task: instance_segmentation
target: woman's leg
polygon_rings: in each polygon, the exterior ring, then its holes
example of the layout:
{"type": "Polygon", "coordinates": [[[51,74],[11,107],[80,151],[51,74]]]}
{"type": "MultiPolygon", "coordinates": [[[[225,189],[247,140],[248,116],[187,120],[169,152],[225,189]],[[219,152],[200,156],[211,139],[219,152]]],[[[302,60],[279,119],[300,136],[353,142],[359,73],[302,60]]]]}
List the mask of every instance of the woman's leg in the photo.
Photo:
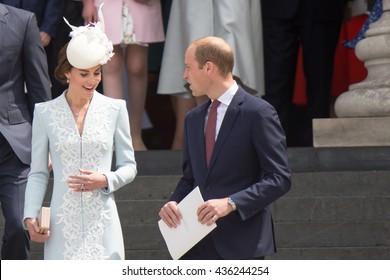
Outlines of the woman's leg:
{"type": "Polygon", "coordinates": [[[107,96],[119,99],[124,99],[123,92],[122,79],[122,75],[123,63],[124,59],[121,46],[116,44],[114,47],[114,52],[115,54],[108,63],[103,66],[103,74],[102,78],[103,86],[103,94],[107,96]]]}
{"type": "Polygon", "coordinates": [[[128,104],[130,119],[131,137],[132,135],[133,146],[136,151],[147,150],[147,149],[142,139],[142,118],[145,106],[147,90],[148,72],[148,47],[134,44],[128,45],[127,44],[125,57],[126,64],[127,84],[128,104]]]}

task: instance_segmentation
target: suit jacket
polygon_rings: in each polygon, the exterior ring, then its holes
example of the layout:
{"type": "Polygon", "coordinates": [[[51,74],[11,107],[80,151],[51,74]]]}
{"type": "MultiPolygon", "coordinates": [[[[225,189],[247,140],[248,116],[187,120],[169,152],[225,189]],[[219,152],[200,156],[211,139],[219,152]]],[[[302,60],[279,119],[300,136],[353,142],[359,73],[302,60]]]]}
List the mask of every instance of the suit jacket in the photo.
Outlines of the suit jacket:
{"type": "Polygon", "coordinates": [[[333,20],[340,21],[343,17],[345,5],[348,0],[261,0],[262,9],[263,13],[263,17],[281,19],[290,19],[294,17],[298,12],[300,5],[305,11],[305,15],[318,20],[333,20]]]}
{"type": "Polygon", "coordinates": [[[217,250],[222,257],[228,259],[245,259],[269,255],[276,251],[273,228],[273,224],[269,205],[290,189],[290,173],[287,156],[285,137],[274,108],[265,101],[253,96],[239,88],[227,110],[216,141],[209,168],[206,167],[204,128],[204,121],[210,101],[195,108],[188,113],[185,124],[185,141],[183,153],[183,175],[170,199],[179,202],[194,188],[198,185],[205,200],[230,196],[237,205],[237,211],[217,220],[217,228],[211,233],[217,250]]]}
{"type": "Polygon", "coordinates": [[[0,131],[7,140],[20,160],[26,164],[30,164],[31,158],[31,124],[33,108],[35,103],[45,101],[50,99],[50,82],[47,69],[47,63],[45,53],[40,38],[35,15],[30,12],[0,4],[0,83],[0,131]],[[27,95],[25,92],[25,85],[27,89],[27,95]]]}
{"type": "Polygon", "coordinates": [[[49,34],[54,39],[57,29],[59,23],[62,18],[63,12],[64,2],[69,0],[0,0],[0,3],[19,8],[35,13],[40,31],[43,31],[49,34]]]}

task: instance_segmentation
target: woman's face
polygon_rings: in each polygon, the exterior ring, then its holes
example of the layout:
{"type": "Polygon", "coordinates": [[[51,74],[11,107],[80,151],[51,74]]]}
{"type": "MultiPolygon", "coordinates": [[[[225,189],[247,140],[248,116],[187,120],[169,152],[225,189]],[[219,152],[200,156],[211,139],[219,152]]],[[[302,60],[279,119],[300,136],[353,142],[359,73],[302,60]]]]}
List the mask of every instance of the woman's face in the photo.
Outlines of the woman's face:
{"type": "Polygon", "coordinates": [[[66,73],[65,75],[69,80],[69,88],[68,90],[78,95],[83,98],[92,98],[94,92],[101,80],[102,65],[99,65],[88,69],[84,69],[72,68],[70,72],[66,73]]]}

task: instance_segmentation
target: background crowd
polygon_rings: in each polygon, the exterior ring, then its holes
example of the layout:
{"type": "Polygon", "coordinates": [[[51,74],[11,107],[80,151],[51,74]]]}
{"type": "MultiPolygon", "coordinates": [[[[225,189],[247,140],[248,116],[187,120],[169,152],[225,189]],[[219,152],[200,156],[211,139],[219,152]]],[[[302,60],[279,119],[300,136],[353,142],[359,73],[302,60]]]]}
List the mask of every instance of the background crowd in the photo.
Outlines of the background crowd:
{"type": "MultiPolygon", "coordinates": [[[[186,113],[204,100],[191,96],[182,77],[184,66],[182,59],[186,46],[197,38],[208,35],[221,36],[231,45],[237,58],[234,73],[237,80],[254,94],[268,101],[276,108],[286,134],[288,146],[312,146],[311,119],[332,117],[332,101],[342,92],[334,92],[335,82],[340,81],[335,62],[339,47],[343,49],[341,31],[347,21],[351,20],[352,5],[361,6],[360,1],[369,11],[376,0],[336,0],[332,1],[278,0],[246,1],[238,8],[235,0],[213,1],[200,1],[154,0],[109,1],[103,10],[107,15],[108,34],[114,45],[116,56],[103,70],[103,80],[98,90],[104,94],[127,100],[134,147],[136,151],[151,149],[182,149],[183,124],[186,113]],[[124,2],[135,15],[134,21],[143,19],[142,28],[146,37],[131,41],[133,29],[125,39],[111,31],[120,25],[121,15],[127,12],[112,4],[124,2]],[[116,17],[116,23],[110,23],[116,17]]],[[[69,28],[61,18],[65,17],[75,26],[96,20],[96,8],[102,0],[0,0],[1,3],[31,11],[36,14],[42,42],[46,52],[53,99],[65,89],[53,76],[59,50],[69,39],[69,28]]]]}

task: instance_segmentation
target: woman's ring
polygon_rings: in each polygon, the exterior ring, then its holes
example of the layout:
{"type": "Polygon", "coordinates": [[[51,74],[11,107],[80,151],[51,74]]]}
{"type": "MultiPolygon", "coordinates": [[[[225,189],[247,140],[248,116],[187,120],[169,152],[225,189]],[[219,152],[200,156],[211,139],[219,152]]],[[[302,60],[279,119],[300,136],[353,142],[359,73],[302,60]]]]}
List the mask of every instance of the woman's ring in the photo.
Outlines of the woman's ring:
{"type": "Polygon", "coordinates": [[[81,191],[84,191],[85,189],[84,184],[82,184],[81,187],[81,191]]]}

